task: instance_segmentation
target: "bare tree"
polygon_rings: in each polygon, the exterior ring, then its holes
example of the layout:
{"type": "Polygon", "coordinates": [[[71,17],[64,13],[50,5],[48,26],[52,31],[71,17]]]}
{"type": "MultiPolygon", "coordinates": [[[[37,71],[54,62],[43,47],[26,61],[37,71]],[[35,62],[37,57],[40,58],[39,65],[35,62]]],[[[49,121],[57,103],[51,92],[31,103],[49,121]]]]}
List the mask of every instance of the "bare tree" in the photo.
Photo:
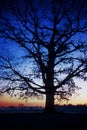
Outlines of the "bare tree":
{"type": "Polygon", "coordinates": [[[40,0],[32,1],[25,0],[16,1],[18,0],[12,1],[8,0],[8,5],[6,2],[2,10],[0,21],[0,39],[7,39],[8,42],[15,42],[15,46],[16,45],[20,46],[20,49],[24,50],[25,56],[21,57],[23,62],[28,67],[23,68],[22,64],[20,67],[20,61],[15,60],[11,61],[13,59],[6,56],[0,56],[0,70],[1,74],[0,75],[1,83],[4,79],[5,83],[5,88],[3,88],[2,92],[8,91],[7,92],[11,93],[11,90],[20,90],[25,92],[21,96],[27,96],[34,95],[38,97],[40,93],[41,94],[46,95],[46,99],[45,112],[55,112],[54,103],[54,98],[57,96],[58,99],[68,99],[72,94],[78,86],[76,86],[74,78],[81,78],[86,80],[87,76],[86,77],[87,67],[87,47],[86,43],[79,40],[74,37],[77,36],[81,36],[81,34],[85,34],[87,30],[86,20],[84,19],[83,12],[86,16],[86,10],[84,2],[80,1],[80,2],[72,0],[71,1],[59,0],[51,0],[45,1],[47,0],[38,1],[40,0]]]}

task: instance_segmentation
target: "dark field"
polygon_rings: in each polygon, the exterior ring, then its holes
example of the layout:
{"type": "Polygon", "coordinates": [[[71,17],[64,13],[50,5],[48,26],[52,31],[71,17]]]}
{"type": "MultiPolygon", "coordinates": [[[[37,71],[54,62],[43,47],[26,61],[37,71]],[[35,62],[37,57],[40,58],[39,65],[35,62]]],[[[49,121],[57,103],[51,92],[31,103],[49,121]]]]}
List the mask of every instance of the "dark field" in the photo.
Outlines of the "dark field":
{"type": "Polygon", "coordinates": [[[74,129],[79,130],[79,129],[83,130],[87,130],[87,114],[58,114],[50,115],[52,114],[48,115],[39,113],[41,114],[33,114],[25,113],[27,114],[19,113],[20,114],[16,113],[12,114],[13,113],[8,114],[4,113],[6,114],[0,114],[0,130],[35,130],[33,129],[40,130],[46,130],[50,129],[55,130],[72,130],[70,129],[76,130],[74,129]]]}

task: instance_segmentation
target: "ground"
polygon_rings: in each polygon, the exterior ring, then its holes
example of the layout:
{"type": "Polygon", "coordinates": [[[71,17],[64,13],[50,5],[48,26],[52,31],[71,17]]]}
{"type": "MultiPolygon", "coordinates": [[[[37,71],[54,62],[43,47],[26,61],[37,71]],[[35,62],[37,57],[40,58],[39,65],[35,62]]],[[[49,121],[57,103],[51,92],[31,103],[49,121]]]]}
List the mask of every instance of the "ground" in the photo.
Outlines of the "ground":
{"type": "Polygon", "coordinates": [[[7,113],[3,114],[0,114],[0,130],[36,130],[34,129],[39,130],[50,130],[48,129],[55,130],[72,130],[70,129],[76,130],[74,129],[79,130],[79,129],[83,130],[86,130],[87,126],[87,114],[65,114],[61,113],[55,114],[46,114],[36,113],[37,114],[32,113],[34,114],[26,113],[27,114],[19,113],[20,114],[16,113],[11,114],[13,113],[8,114],[10,113],[5,114],[7,113]]]}

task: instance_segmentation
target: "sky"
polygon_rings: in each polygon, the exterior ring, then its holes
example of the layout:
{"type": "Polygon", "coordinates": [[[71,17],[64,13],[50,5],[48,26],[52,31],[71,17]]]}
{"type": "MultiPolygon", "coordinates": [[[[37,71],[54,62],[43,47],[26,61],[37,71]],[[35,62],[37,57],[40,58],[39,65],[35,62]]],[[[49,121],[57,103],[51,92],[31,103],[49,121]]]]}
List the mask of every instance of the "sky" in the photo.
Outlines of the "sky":
{"type": "MultiPolygon", "coordinates": [[[[33,98],[29,98],[26,102],[26,98],[25,100],[20,99],[17,95],[17,97],[13,96],[12,98],[10,95],[6,94],[4,96],[0,98],[0,107],[4,107],[15,106],[19,107],[22,103],[24,107],[25,106],[38,106],[45,107],[45,97],[42,98],[44,99],[38,99],[34,97],[33,98]]],[[[87,81],[84,82],[83,80],[77,80],[76,83],[77,83],[80,88],[81,86],[81,89],[77,90],[76,89],[75,95],[74,93],[68,102],[67,101],[63,101],[61,102],[57,100],[55,100],[55,104],[60,104],[61,105],[68,104],[79,105],[79,104],[83,105],[87,105],[87,81]]]]}
{"type": "MultiPolygon", "coordinates": [[[[17,107],[21,105],[19,104],[23,104],[25,106],[40,106],[44,107],[45,105],[45,96],[43,99],[39,99],[39,100],[35,98],[31,98],[27,100],[27,103],[26,100],[23,100],[18,97],[19,96],[15,97],[12,97],[7,94],[4,95],[4,96],[0,98],[0,107],[16,106],[17,106],[17,107]]],[[[78,79],[77,78],[76,83],[80,88],[78,91],[77,89],[74,95],[73,93],[73,95],[68,102],[66,101],[61,102],[57,100],[55,100],[55,104],[74,104],[72,105],[83,104],[81,105],[87,104],[87,81],[84,81],[80,79],[78,79]]],[[[11,54],[15,53],[17,54],[23,55],[24,53],[22,50],[21,54],[20,53],[20,48],[18,48],[18,46],[13,45],[15,44],[11,45],[9,43],[9,49],[10,47],[12,51],[13,49],[13,53],[11,54]]],[[[0,47],[0,52],[3,52],[3,49],[7,51],[8,53],[8,49],[10,51],[8,48],[8,46],[0,45],[3,47],[0,47]]]]}
{"type": "MultiPolygon", "coordinates": [[[[35,98],[31,98],[27,100],[27,103],[26,100],[23,100],[18,97],[12,97],[6,94],[6,95],[3,96],[5,97],[1,97],[0,100],[0,107],[4,107],[15,106],[19,107],[22,103],[24,106],[40,106],[44,107],[45,105],[45,96],[43,99],[39,99],[39,100],[34,97],[35,98]]],[[[66,101],[60,102],[57,100],[55,100],[55,104],[61,104],[61,105],[65,104],[69,104],[78,105],[78,104],[85,105],[83,104],[87,105],[87,82],[84,82],[80,80],[81,81],[78,81],[79,86],[81,86],[81,89],[76,91],[75,95],[74,93],[73,95],[68,102],[66,101]]]]}
{"type": "MultiPolygon", "coordinates": [[[[34,97],[35,98],[31,98],[26,101],[26,99],[24,100],[21,99],[17,96],[16,98],[15,96],[11,97],[10,95],[6,94],[4,94],[4,96],[0,98],[0,107],[16,106],[19,107],[22,103],[25,106],[40,106],[44,107],[45,105],[45,96],[43,99],[39,99],[38,101],[38,99],[34,97]]],[[[72,105],[83,104],[81,105],[87,104],[87,81],[84,81],[80,79],[78,79],[77,78],[76,83],[80,88],[79,90],[76,90],[75,94],[71,95],[73,96],[69,98],[71,99],[67,102],[68,101],[63,101],[61,102],[57,100],[55,100],[55,104],[74,104],[72,105]]],[[[0,45],[0,53],[2,54],[6,54],[4,55],[10,54],[12,55],[16,54],[16,56],[20,57],[20,56],[25,54],[23,50],[21,51],[20,47],[16,45],[15,44],[14,42],[13,44],[11,43],[2,44],[5,42],[2,41],[0,45]]],[[[83,40],[85,40],[87,36],[85,34],[84,38],[83,36],[81,36],[83,40]]],[[[74,38],[77,39],[77,36],[74,38]]]]}
{"type": "MultiPolygon", "coordinates": [[[[45,97],[42,99],[37,100],[36,98],[31,98],[27,100],[27,103],[25,100],[19,99],[18,95],[17,97],[12,97],[7,94],[5,94],[3,98],[2,96],[0,99],[0,104],[1,108],[3,106],[20,106],[20,104],[23,104],[25,106],[45,106],[45,97]]],[[[57,100],[55,100],[55,104],[65,104],[65,103],[77,105],[75,104],[87,104],[87,81],[84,81],[80,79],[76,79],[76,84],[80,87],[82,88],[78,90],[77,89],[75,94],[72,94],[74,95],[70,98],[69,102],[63,101],[65,102],[60,102],[57,100]]],[[[20,56],[21,56],[25,55],[25,51],[16,44],[15,43],[15,42],[10,41],[8,42],[7,40],[3,39],[4,40],[0,39],[0,55],[7,56],[11,56],[9,55],[14,56],[20,58],[20,56]]],[[[81,35],[83,34],[79,35],[80,36],[80,40],[87,41],[87,34],[83,35],[81,35]]],[[[78,39],[78,35],[77,35],[76,35],[73,40],[76,41],[78,39]]],[[[50,24],[48,23],[47,23],[48,25],[50,24]]],[[[86,13],[85,14],[86,16],[86,13]]]]}

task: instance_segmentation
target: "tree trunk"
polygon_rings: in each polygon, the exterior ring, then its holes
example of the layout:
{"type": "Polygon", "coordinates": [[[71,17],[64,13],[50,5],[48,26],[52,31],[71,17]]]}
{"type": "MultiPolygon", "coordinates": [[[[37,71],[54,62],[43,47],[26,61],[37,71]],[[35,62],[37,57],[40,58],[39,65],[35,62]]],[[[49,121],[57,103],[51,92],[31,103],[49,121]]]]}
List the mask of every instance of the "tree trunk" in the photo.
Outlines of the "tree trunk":
{"type": "Polygon", "coordinates": [[[53,41],[51,41],[49,49],[48,58],[48,65],[46,69],[46,77],[45,86],[46,90],[45,88],[46,92],[46,101],[45,108],[44,112],[47,113],[56,113],[56,112],[54,104],[54,96],[55,92],[54,81],[54,68],[55,64],[54,66],[55,60],[55,50],[54,46],[53,41]]]}
{"type": "Polygon", "coordinates": [[[49,114],[56,113],[55,107],[54,104],[54,94],[46,94],[46,100],[44,112],[45,113],[49,114]]]}

